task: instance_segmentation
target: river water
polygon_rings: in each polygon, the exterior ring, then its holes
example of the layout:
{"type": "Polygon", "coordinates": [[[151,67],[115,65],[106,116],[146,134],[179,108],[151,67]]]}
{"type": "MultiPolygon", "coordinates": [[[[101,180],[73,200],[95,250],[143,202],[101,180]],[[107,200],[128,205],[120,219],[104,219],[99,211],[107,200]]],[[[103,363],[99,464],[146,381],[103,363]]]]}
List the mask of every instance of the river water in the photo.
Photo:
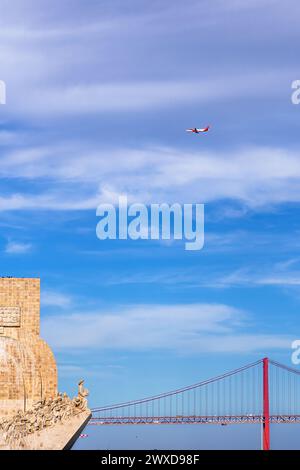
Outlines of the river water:
{"type": "MultiPolygon", "coordinates": [[[[112,425],[100,426],[88,425],[83,432],[89,437],[78,439],[74,445],[73,450],[87,449],[94,450],[137,450],[141,449],[152,450],[161,450],[165,449],[172,450],[204,450],[241,449],[250,450],[261,449],[261,426],[256,424],[229,425],[225,426],[209,424],[205,425],[122,425],[116,426],[112,425]]],[[[271,426],[271,449],[300,449],[300,424],[278,424],[271,426]]]]}

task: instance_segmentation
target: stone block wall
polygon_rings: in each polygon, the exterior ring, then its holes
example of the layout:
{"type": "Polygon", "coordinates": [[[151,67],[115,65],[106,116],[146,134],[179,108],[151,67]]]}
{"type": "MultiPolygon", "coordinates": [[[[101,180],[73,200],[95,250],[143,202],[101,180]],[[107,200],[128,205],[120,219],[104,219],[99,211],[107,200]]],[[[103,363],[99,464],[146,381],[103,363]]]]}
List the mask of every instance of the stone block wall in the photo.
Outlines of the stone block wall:
{"type": "Polygon", "coordinates": [[[50,348],[39,336],[40,328],[40,279],[0,278],[0,416],[15,413],[18,409],[27,410],[34,401],[55,396],[57,392],[57,371],[55,359],[50,348]]]}

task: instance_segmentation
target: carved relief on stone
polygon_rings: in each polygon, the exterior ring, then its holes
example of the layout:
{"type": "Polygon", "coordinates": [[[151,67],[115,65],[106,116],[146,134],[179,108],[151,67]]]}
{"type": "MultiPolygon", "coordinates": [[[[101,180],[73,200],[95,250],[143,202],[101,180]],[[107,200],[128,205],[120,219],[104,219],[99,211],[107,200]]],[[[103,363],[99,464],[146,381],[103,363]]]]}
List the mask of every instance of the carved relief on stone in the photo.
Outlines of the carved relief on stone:
{"type": "Polygon", "coordinates": [[[21,311],[20,307],[1,307],[0,305],[0,326],[3,327],[20,327],[21,325],[21,311]]]}
{"type": "Polygon", "coordinates": [[[12,449],[25,447],[24,439],[29,435],[55,425],[61,422],[65,422],[72,417],[88,410],[86,397],[89,391],[83,388],[83,380],[78,383],[78,396],[71,399],[65,394],[57,393],[56,397],[42,400],[35,402],[31,408],[25,412],[20,411],[12,417],[0,420],[0,431],[3,437],[4,442],[12,449]]]}

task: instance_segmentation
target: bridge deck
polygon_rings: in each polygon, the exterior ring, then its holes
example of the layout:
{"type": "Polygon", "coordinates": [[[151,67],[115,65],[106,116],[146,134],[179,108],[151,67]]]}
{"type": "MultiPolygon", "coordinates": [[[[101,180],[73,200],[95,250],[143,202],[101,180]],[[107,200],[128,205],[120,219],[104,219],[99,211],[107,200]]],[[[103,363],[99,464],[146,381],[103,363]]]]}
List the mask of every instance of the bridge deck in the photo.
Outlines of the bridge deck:
{"type": "MultiPolygon", "coordinates": [[[[264,419],[262,415],[242,415],[240,416],[179,416],[149,417],[142,416],[132,417],[92,417],[89,423],[91,425],[119,425],[156,424],[218,424],[222,425],[233,424],[256,424],[263,423],[264,419]]],[[[300,415],[270,415],[270,423],[274,424],[283,423],[300,423],[300,415]]]]}

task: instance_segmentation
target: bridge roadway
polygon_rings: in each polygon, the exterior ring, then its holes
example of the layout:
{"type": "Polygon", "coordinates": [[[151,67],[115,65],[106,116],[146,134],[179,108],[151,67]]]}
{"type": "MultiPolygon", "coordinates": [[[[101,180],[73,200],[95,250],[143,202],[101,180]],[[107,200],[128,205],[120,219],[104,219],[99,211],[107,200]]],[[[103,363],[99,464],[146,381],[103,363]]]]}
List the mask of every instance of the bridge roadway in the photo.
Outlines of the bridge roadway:
{"type": "MultiPolygon", "coordinates": [[[[132,425],[143,424],[147,425],[170,424],[217,424],[221,425],[234,424],[258,424],[264,422],[264,417],[261,415],[250,415],[222,416],[179,416],[149,417],[143,416],[129,417],[98,417],[100,418],[92,417],[88,425],[132,425]]],[[[300,423],[300,415],[270,415],[270,424],[295,423],[300,423]]]]}

